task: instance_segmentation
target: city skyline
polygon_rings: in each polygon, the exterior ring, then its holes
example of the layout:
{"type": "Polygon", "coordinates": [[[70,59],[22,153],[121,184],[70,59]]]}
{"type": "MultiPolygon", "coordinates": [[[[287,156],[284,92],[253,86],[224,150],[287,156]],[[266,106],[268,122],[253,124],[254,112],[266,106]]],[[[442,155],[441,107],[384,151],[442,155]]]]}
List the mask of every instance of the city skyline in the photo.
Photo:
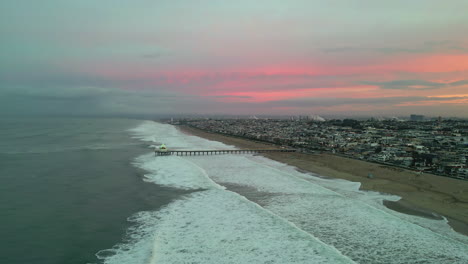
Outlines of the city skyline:
{"type": "Polygon", "coordinates": [[[0,110],[2,115],[62,114],[67,115],[139,115],[202,114],[285,115],[407,116],[411,115],[468,117],[468,38],[462,33],[468,31],[468,2],[460,0],[442,1],[430,0],[378,2],[368,0],[342,1],[174,1],[92,1],[88,0],[71,2],[49,0],[33,2],[7,0],[0,3],[0,31],[2,35],[0,69],[0,110]]]}

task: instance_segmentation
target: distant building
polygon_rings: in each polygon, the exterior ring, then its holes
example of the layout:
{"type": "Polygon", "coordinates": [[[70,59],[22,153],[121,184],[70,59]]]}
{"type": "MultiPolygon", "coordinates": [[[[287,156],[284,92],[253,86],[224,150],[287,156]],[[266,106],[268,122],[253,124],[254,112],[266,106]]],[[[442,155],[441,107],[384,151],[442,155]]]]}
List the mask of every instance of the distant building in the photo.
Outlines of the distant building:
{"type": "Polygon", "coordinates": [[[414,114],[410,115],[410,120],[413,121],[423,121],[424,119],[424,115],[417,115],[414,114]]]}

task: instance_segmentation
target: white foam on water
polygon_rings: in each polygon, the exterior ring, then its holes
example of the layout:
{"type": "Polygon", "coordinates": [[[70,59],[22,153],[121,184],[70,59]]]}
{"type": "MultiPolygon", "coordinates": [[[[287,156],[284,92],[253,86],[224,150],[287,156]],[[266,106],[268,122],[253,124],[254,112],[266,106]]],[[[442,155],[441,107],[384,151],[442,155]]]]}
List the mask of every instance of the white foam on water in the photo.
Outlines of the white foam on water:
{"type": "MultiPolygon", "coordinates": [[[[153,153],[148,153],[135,158],[134,165],[147,171],[145,175],[145,181],[152,182],[161,185],[184,189],[199,189],[222,188],[209,178],[202,168],[179,156],[160,156],[156,158],[153,153]]],[[[233,147],[225,145],[219,142],[206,140],[201,138],[184,134],[175,128],[174,126],[145,120],[142,124],[135,128],[130,130],[135,138],[152,143],[164,143],[171,149],[228,149],[233,147]]]]}
{"type": "Polygon", "coordinates": [[[400,196],[372,191],[365,191],[359,190],[361,184],[358,182],[353,182],[341,179],[325,178],[312,173],[303,173],[298,171],[295,167],[267,159],[263,157],[253,157],[250,159],[260,163],[266,163],[272,167],[277,168],[290,174],[326,188],[350,199],[365,203],[387,213],[412,223],[426,228],[440,234],[455,239],[468,245],[468,237],[454,231],[448,224],[447,219],[440,220],[427,218],[401,213],[394,210],[390,209],[383,204],[383,200],[393,201],[397,201],[401,199],[400,196]]]}
{"type": "Polygon", "coordinates": [[[146,181],[166,186],[189,190],[192,189],[201,189],[222,188],[221,186],[212,181],[204,171],[199,167],[187,160],[177,156],[167,156],[155,157],[153,153],[148,153],[136,158],[133,164],[138,167],[143,169],[149,172],[144,175],[146,181]]]}
{"type": "Polygon", "coordinates": [[[181,132],[174,126],[150,121],[144,121],[142,124],[135,128],[129,130],[133,135],[133,137],[144,141],[157,144],[155,146],[164,143],[171,149],[194,149],[198,150],[221,149],[235,149],[235,147],[226,145],[220,142],[207,140],[202,138],[185,134],[181,132]]]}
{"type": "Polygon", "coordinates": [[[264,164],[258,163],[252,161],[253,156],[245,155],[215,155],[208,158],[201,156],[184,157],[191,161],[204,169],[211,179],[217,182],[228,184],[242,185],[256,188],[258,191],[274,193],[282,193],[286,194],[297,193],[324,194],[334,195],[335,193],[327,189],[317,185],[316,188],[311,188],[310,183],[289,173],[285,173],[275,167],[264,164]]]}
{"type": "Polygon", "coordinates": [[[133,218],[140,225],[131,232],[132,239],[126,244],[118,245],[113,249],[100,252],[98,256],[107,264],[134,263],[204,263],[311,263],[354,263],[349,259],[333,248],[325,244],[280,218],[266,211],[255,204],[234,193],[223,190],[209,190],[193,193],[185,198],[174,202],[162,210],[155,212],[146,212],[138,214],[133,218]]]}
{"type": "MultiPolygon", "coordinates": [[[[187,189],[210,189],[191,195],[187,199],[176,201],[161,211],[141,213],[135,217],[139,224],[132,232],[135,239],[112,250],[110,255],[105,258],[106,263],[259,263],[311,263],[343,258],[334,248],[359,263],[468,263],[468,239],[454,232],[444,220],[435,220],[402,214],[386,208],[382,203],[383,199],[397,201],[397,196],[359,190],[360,185],[349,181],[316,177],[312,174],[299,172],[295,168],[260,156],[242,155],[187,156],[179,157],[155,157],[145,154],[134,161],[138,166],[148,171],[147,180],[158,184],[187,189]],[[217,184],[245,186],[263,193],[258,198],[262,208],[228,191],[220,189],[217,184]],[[322,247],[324,242],[328,245],[321,249],[317,255],[315,250],[322,247]],[[315,256],[327,257],[322,259],[315,256]]],[[[146,122],[132,132],[135,136],[147,142],[164,143],[170,148],[197,149],[221,149],[232,148],[221,143],[183,134],[172,126],[150,122],[146,122]]],[[[104,251],[100,255],[105,255],[110,251],[104,251]]],[[[242,195],[242,187],[238,192],[242,195]]]]}
{"type": "Polygon", "coordinates": [[[373,192],[359,191],[359,184],[342,180],[324,179],[300,172],[289,166],[259,156],[213,156],[209,160],[196,156],[187,158],[204,169],[211,178],[219,183],[249,186],[263,192],[270,192],[271,196],[262,196],[260,203],[267,210],[295,224],[300,228],[339,250],[359,263],[468,263],[468,239],[452,230],[444,220],[435,220],[401,214],[388,209],[382,204],[382,200],[399,200],[398,196],[389,195],[373,192]]]}

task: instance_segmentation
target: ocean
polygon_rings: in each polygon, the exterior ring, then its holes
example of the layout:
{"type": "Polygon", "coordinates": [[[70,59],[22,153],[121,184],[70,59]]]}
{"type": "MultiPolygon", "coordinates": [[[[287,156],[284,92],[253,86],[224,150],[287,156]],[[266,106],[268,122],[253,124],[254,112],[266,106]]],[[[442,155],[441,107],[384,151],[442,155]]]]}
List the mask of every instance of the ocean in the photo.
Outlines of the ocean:
{"type": "Polygon", "coordinates": [[[163,142],[171,149],[226,149],[235,147],[182,133],[175,126],[149,121],[118,119],[45,118],[41,119],[0,119],[0,209],[2,213],[0,229],[0,245],[2,262],[11,264],[24,263],[315,263],[468,263],[468,237],[454,232],[446,221],[403,214],[389,209],[382,204],[384,200],[397,201],[400,197],[374,192],[360,191],[357,183],[301,172],[290,166],[256,155],[170,156],[155,157],[151,150],[163,142]]]}

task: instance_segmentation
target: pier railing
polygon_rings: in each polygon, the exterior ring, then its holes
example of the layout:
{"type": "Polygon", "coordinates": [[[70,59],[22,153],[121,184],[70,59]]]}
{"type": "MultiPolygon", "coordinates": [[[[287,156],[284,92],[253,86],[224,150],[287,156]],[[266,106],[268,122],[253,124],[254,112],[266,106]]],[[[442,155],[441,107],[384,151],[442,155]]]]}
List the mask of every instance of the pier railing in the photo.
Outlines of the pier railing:
{"type": "Polygon", "coordinates": [[[156,150],[155,153],[156,156],[165,156],[174,155],[181,156],[204,155],[208,155],[231,154],[253,154],[258,153],[281,152],[296,152],[296,150],[294,149],[241,149],[237,150],[172,150],[162,151],[156,150]]]}

